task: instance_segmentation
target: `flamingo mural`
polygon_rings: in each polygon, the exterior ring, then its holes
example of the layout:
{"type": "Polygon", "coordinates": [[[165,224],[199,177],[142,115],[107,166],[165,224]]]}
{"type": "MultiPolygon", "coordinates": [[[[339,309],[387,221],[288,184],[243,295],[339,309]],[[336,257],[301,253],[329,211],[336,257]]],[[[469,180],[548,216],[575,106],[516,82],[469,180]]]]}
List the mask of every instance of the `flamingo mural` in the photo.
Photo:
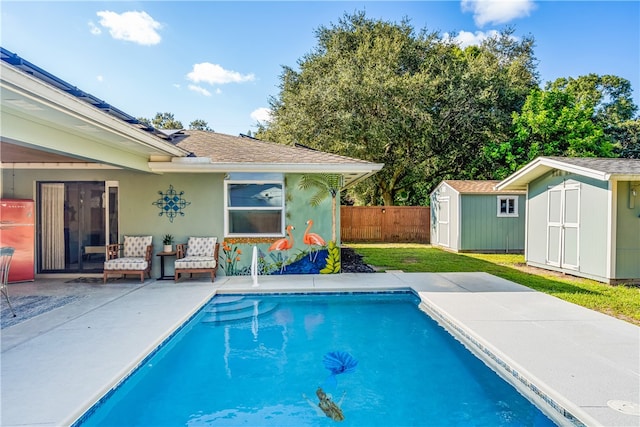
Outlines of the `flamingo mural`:
{"type": "Polygon", "coordinates": [[[314,263],[317,256],[317,251],[315,251],[314,246],[326,246],[326,242],[321,236],[316,233],[311,233],[309,231],[313,225],[313,222],[310,218],[306,223],[307,227],[304,233],[303,238],[303,243],[308,246],[309,250],[309,259],[314,263]]]}
{"type": "Polygon", "coordinates": [[[288,225],[286,228],[286,232],[290,238],[284,238],[276,240],[268,249],[269,252],[274,251],[282,251],[285,255],[284,259],[283,259],[280,272],[282,273],[286,267],[285,262],[288,258],[288,251],[293,247],[294,243],[294,239],[291,231],[296,228],[292,225],[288,225]]]}

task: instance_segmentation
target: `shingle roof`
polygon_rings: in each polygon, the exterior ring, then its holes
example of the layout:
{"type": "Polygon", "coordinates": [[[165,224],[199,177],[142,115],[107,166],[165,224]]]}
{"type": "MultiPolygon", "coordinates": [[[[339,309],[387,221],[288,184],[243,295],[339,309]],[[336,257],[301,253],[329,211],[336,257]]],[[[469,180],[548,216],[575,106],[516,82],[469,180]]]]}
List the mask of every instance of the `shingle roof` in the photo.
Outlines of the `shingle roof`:
{"type": "Polygon", "coordinates": [[[213,163],[261,163],[284,164],[360,164],[364,165],[372,163],[367,161],[296,146],[292,146],[263,141],[248,137],[233,136],[219,133],[195,130],[183,131],[183,136],[176,137],[178,147],[194,153],[197,157],[209,157],[213,163]]]}
{"type": "Polygon", "coordinates": [[[560,157],[547,157],[547,159],[555,160],[560,162],[601,172],[614,175],[622,174],[623,175],[633,175],[640,174],[640,159],[612,158],[594,158],[560,157]]]}
{"type": "Polygon", "coordinates": [[[633,181],[640,181],[640,159],[612,158],[588,158],[584,157],[580,158],[568,157],[539,157],[534,160],[504,180],[499,183],[498,187],[502,189],[525,189],[529,182],[542,176],[552,170],[556,169],[604,181],[614,180],[633,181]]]}
{"type": "Polygon", "coordinates": [[[484,194],[488,193],[497,194],[524,194],[524,191],[499,191],[494,188],[501,181],[493,180],[445,180],[444,182],[457,191],[462,194],[484,194]]]}
{"type": "Polygon", "coordinates": [[[207,131],[187,130],[171,136],[175,146],[192,154],[188,157],[165,159],[158,158],[149,163],[151,170],[158,173],[173,172],[206,173],[231,173],[235,172],[252,173],[309,173],[318,174],[322,173],[337,174],[343,176],[343,188],[350,186],[370,176],[380,170],[384,165],[354,158],[333,154],[299,146],[292,146],[263,141],[243,136],[239,137],[207,131]]]}

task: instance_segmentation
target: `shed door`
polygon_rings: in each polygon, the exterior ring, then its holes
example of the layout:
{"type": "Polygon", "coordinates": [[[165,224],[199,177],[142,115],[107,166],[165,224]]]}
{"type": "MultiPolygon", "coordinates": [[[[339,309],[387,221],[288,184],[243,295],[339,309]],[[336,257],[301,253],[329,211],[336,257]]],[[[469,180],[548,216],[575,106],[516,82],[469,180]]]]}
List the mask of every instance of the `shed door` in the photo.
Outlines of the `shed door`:
{"type": "Polygon", "coordinates": [[[546,264],[564,268],[578,270],[579,261],[579,223],[580,189],[579,184],[564,184],[548,189],[547,249],[546,264]]]}
{"type": "Polygon", "coordinates": [[[438,244],[442,246],[449,247],[450,233],[450,208],[449,197],[444,197],[438,200],[439,212],[438,212],[437,235],[437,240],[438,244]]]}
{"type": "Polygon", "coordinates": [[[559,267],[561,263],[560,255],[561,251],[562,219],[562,190],[555,188],[548,190],[548,208],[547,231],[547,246],[546,263],[550,265],[559,267]]]}

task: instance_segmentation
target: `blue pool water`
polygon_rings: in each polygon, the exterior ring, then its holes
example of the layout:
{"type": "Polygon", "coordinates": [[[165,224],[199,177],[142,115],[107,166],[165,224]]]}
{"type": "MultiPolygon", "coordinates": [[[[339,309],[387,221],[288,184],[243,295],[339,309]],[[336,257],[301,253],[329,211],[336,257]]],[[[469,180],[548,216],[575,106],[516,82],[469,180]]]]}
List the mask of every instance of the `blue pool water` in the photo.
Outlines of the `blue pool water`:
{"type": "Polygon", "coordinates": [[[133,374],[85,416],[78,426],[329,426],[338,423],[319,409],[316,390],[321,387],[339,408],[344,418],[340,426],[551,426],[555,424],[511,386],[500,378],[418,308],[419,299],[413,293],[352,294],[217,296],[133,374]]]}

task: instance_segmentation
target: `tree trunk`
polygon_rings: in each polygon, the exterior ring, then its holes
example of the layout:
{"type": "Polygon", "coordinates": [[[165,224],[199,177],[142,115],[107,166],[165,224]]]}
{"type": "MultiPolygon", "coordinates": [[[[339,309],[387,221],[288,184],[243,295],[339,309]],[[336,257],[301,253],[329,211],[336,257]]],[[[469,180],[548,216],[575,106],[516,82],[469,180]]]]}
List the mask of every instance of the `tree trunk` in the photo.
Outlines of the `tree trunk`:
{"type": "Polygon", "coordinates": [[[386,191],[382,193],[383,204],[386,206],[393,206],[394,204],[393,195],[389,192],[386,191]]]}

